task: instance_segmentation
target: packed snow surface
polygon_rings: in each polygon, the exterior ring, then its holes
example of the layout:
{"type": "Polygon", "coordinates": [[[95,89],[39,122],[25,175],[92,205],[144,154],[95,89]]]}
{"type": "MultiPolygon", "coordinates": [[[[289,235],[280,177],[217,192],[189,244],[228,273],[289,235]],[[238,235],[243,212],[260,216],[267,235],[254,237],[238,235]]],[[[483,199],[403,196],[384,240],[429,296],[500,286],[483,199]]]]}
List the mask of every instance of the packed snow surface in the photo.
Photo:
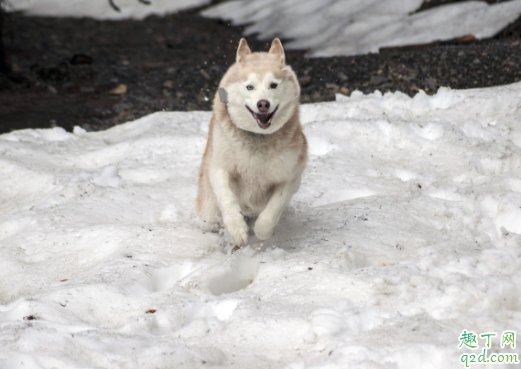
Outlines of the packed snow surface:
{"type": "Polygon", "coordinates": [[[259,38],[268,40],[277,37],[282,37],[293,41],[283,45],[291,49],[310,49],[309,55],[323,57],[339,55],[352,55],[378,51],[382,47],[397,46],[426,43],[437,40],[445,40],[470,35],[480,38],[493,36],[510,23],[517,19],[521,12],[521,0],[515,0],[490,5],[483,1],[464,1],[417,12],[424,0],[235,0],[219,4],[202,12],[206,17],[229,19],[236,25],[247,25],[245,35],[258,34],[259,38]]]}
{"type": "MultiPolygon", "coordinates": [[[[304,105],[300,111],[309,143],[309,163],[300,189],[283,216],[272,239],[262,242],[251,235],[248,246],[234,252],[226,232],[209,233],[194,214],[198,167],[204,149],[210,116],[208,112],[162,112],[101,132],[87,132],[77,127],[72,134],[60,128],[17,131],[0,136],[0,368],[296,368],[463,368],[459,355],[469,351],[459,347],[462,331],[498,333],[489,350],[500,353],[519,353],[519,339],[515,349],[499,347],[502,331],[521,332],[521,123],[521,83],[508,86],[460,91],[443,88],[433,97],[421,92],[412,99],[401,93],[341,96],[334,102],[304,105]]],[[[478,337],[479,353],[486,342],[478,337]]]]}
{"type": "Polygon", "coordinates": [[[121,11],[117,11],[110,5],[109,0],[91,0],[87,1],[83,0],[8,0],[8,10],[23,11],[30,15],[50,16],[85,17],[90,17],[100,19],[121,19],[130,18],[141,19],[152,14],[163,15],[185,9],[208,4],[211,0],[150,0],[148,6],[145,2],[138,0],[113,0],[114,5],[118,7],[121,11]]]}

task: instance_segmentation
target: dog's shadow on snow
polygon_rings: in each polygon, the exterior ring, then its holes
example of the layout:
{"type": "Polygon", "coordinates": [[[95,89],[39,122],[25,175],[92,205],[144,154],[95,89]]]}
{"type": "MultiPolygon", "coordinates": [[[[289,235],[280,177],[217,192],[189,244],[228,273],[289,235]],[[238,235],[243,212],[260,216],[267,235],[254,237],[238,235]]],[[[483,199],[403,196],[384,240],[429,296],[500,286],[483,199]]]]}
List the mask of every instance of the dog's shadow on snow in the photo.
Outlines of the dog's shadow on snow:
{"type": "Polygon", "coordinates": [[[351,245],[359,247],[373,237],[378,229],[388,231],[385,243],[390,244],[401,241],[396,229],[403,228],[403,222],[407,220],[415,224],[414,228],[422,227],[417,220],[412,219],[404,205],[396,205],[393,199],[384,200],[380,197],[373,196],[358,199],[331,203],[316,207],[286,208],[277,226],[273,237],[264,241],[259,240],[255,235],[251,235],[249,245],[254,248],[259,248],[264,251],[268,248],[279,248],[291,253],[312,246],[320,246],[337,248],[351,245]],[[385,216],[386,213],[381,211],[382,206],[388,207],[394,216],[385,216]]]}
{"type": "Polygon", "coordinates": [[[293,252],[300,248],[310,244],[310,240],[314,238],[314,234],[317,230],[317,225],[319,224],[325,227],[327,225],[319,219],[315,219],[316,213],[316,209],[310,208],[302,210],[298,210],[292,207],[287,207],[284,211],[279,222],[276,227],[274,235],[270,239],[262,241],[256,237],[253,231],[255,220],[249,222],[250,230],[250,239],[248,243],[252,248],[260,248],[261,252],[269,248],[279,248],[289,252],[293,252]]]}

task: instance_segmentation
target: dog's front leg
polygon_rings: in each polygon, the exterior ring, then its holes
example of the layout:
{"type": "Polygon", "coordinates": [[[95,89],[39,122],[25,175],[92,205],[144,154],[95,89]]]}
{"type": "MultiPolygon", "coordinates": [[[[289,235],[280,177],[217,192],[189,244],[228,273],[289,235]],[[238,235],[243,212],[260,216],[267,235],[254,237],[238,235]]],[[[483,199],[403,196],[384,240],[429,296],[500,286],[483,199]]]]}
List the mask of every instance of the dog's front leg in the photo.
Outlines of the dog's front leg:
{"type": "Polygon", "coordinates": [[[254,226],[255,235],[261,240],[266,240],[273,236],[274,229],[278,222],[284,209],[289,202],[292,196],[295,194],[299,187],[301,179],[299,175],[298,177],[289,182],[283,183],[275,186],[273,193],[264,210],[259,215],[254,226]]]}
{"type": "Polygon", "coordinates": [[[223,169],[216,169],[210,173],[210,178],[212,187],[217,199],[217,202],[221,212],[224,225],[230,235],[238,245],[243,245],[247,243],[248,237],[248,227],[241,212],[239,203],[237,197],[231,188],[230,181],[230,174],[223,169]]]}

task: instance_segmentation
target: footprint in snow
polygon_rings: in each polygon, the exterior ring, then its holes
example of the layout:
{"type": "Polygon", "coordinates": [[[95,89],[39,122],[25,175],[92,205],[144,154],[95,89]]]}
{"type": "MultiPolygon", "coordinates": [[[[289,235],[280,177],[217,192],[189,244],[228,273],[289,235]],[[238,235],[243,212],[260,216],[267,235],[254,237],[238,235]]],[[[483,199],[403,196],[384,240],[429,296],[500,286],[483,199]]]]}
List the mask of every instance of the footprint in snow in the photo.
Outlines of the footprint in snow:
{"type": "Polygon", "coordinates": [[[243,253],[237,253],[235,258],[232,263],[230,270],[223,274],[215,278],[210,281],[208,287],[211,293],[216,296],[235,292],[247,288],[254,280],[257,273],[259,261],[257,258],[252,258],[243,253]]]}
{"type": "Polygon", "coordinates": [[[192,262],[188,261],[181,264],[175,264],[168,267],[156,269],[145,279],[141,281],[141,285],[150,292],[160,292],[168,290],[171,288],[191,273],[194,269],[192,262]]]}

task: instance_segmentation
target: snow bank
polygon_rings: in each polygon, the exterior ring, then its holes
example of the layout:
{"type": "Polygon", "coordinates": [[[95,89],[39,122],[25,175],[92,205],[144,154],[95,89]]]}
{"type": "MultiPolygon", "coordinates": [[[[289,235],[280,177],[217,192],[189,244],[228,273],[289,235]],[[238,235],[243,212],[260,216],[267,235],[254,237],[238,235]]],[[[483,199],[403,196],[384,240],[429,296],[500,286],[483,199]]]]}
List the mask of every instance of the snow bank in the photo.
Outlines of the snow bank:
{"type": "Polygon", "coordinates": [[[363,54],[371,52],[378,52],[379,48],[386,47],[426,43],[437,40],[445,40],[468,35],[473,35],[478,38],[490,37],[518,18],[521,13],[521,0],[516,0],[489,5],[481,1],[466,1],[433,8],[416,13],[424,0],[287,0],[236,0],[219,4],[202,12],[206,17],[229,19],[236,25],[247,25],[245,35],[258,34],[258,38],[270,40],[276,36],[294,40],[283,45],[290,49],[310,49],[309,56],[322,57],[363,54]]]}
{"type": "Polygon", "coordinates": [[[90,17],[100,19],[124,19],[129,18],[142,19],[151,14],[162,15],[176,12],[185,9],[209,4],[210,0],[151,0],[149,6],[138,0],[113,0],[114,4],[120,9],[120,12],[115,11],[110,5],[108,0],[91,0],[87,2],[83,0],[9,0],[9,9],[16,11],[23,11],[30,15],[48,16],[85,17],[90,17]]]}
{"type": "MultiPolygon", "coordinates": [[[[512,330],[520,333],[521,253],[521,83],[508,86],[464,91],[441,89],[434,97],[421,93],[412,98],[400,93],[339,96],[336,102],[304,105],[301,110],[310,147],[310,161],[300,189],[270,240],[261,242],[252,235],[248,246],[234,253],[226,235],[207,232],[193,213],[198,167],[205,143],[210,113],[158,113],[102,132],[88,133],[78,127],[72,134],[58,128],[46,130],[22,130],[0,136],[0,368],[206,368],[460,368],[459,336],[463,330],[479,333],[512,330]]],[[[498,337],[490,348],[494,352],[513,352],[510,348],[501,349],[498,337]]]]}

